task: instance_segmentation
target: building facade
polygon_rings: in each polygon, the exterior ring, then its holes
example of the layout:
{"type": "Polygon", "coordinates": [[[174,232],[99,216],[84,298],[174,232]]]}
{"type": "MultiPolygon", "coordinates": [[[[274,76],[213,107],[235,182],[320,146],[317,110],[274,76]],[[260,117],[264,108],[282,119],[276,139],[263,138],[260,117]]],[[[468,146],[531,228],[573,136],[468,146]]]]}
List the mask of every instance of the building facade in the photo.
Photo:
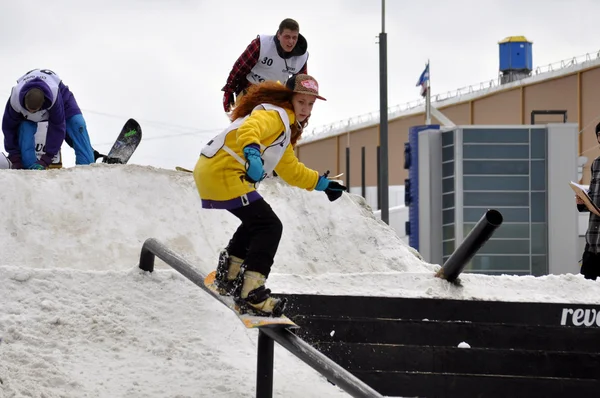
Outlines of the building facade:
{"type": "Polygon", "coordinates": [[[578,244],[578,215],[569,183],[577,177],[577,126],[573,124],[551,124],[544,125],[488,126],[462,126],[444,129],[428,129],[418,132],[418,147],[410,150],[418,151],[417,162],[411,162],[411,168],[418,167],[418,184],[410,182],[412,188],[410,207],[418,208],[416,216],[411,211],[410,224],[417,223],[418,240],[411,236],[411,246],[415,247],[427,261],[440,264],[445,262],[489,209],[499,210],[504,221],[491,238],[476,254],[464,270],[471,272],[490,274],[545,275],[549,273],[577,273],[580,254],[578,244]]]}
{"type": "MultiPolygon", "coordinates": [[[[443,101],[432,103],[438,109],[456,125],[530,125],[532,112],[550,110],[565,111],[567,123],[575,123],[579,132],[578,141],[579,154],[587,157],[580,183],[589,184],[591,161],[600,154],[595,135],[595,126],[600,120],[600,90],[596,90],[600,83],[600,59],[593,59],[557,70],[465,94],[443,101]]],[[[334,174],[345,173],[346,183],[352,187],[360,187],[362,183],[361,156],[364,146],[365,160],[365,183],[368,187],[377,185],[377,148],[379,144],[379,123],[375,121],[308,135],[299,142],[297,153],[301,161],[310,167],[320,170],[330,170],[334,174]],[[350,154],[348,173],[346,163],[347,147],[350,154]]],[[[412,126],[423,125],[425,121],[424,105],[413,109],[389,114],[389,185],[403,185],[408,173],[404,166],[404,145],[408,140],[408,131],[412,126]]],[[[537,114],[534,124],[563,123],[563,114],[543,115],[537,114]]]]}

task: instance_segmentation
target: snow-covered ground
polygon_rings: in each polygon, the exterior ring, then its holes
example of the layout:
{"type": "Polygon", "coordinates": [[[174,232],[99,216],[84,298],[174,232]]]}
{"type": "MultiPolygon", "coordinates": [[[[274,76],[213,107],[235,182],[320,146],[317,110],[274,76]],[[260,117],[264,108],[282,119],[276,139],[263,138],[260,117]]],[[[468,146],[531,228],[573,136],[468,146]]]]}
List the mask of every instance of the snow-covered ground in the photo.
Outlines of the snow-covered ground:
{"type": "MultiPolygon", "coordinates": [[[[97,164],[43,172],[6,170],[0,171],[0,217],[3,221],[0,236],[0,397],[254,397],[257,331],[247,330],[229,310],[157,258],[157,270],[151,274],[138,270],[139,251],[147,238],[156,238],[205,273],[214,269],[218,252],[225,245],[239,222],[225,211],[203,210],[190,174],[145,166],[97,164]]],[[[521,301],[600,303],[600,283],[585,280],[579,275],[534,277],[462,275],[462,288],[433,277],[439,266],[424,263],[399,239],[392,229],[378,220],[359,196],[345,194],[341,199],[331,204],[323,193],[298,190],[276,179],[263,182],[259,189],[283,221],[284,234],[268,286],[276,292],[521,301]]],[[[284,397],[331,397],[347,395],[288,352],[276,345],[275,354],[274,395],[284,397]]]]}

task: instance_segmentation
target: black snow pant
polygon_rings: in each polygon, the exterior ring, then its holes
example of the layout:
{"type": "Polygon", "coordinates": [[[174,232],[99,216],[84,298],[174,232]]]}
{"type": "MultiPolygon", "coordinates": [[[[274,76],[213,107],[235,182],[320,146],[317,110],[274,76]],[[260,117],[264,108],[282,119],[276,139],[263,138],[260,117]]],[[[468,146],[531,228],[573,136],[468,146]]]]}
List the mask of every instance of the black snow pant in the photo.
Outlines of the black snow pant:
{"type": "Polygon", "coordinates": [[[230,241],[227,249],[229,254],[244,259],[244,264],[246,264],[246,270],[258,272],[268,277],[277,251],[282,234],[283,228],[281,221],[274,212],[269,204],[262,198],[245,206],[228,211],[240,219],[241,224],[236,231],[230,241]]]}
{"type": "Polygon", "coordinates": [[[600,277],[600,254],[595,253],[587,251],[584,251],[582,258],[582,264],[581,268],[580,273],[583,274],[586,279],[596,280],[599,275],[600,277]]]}

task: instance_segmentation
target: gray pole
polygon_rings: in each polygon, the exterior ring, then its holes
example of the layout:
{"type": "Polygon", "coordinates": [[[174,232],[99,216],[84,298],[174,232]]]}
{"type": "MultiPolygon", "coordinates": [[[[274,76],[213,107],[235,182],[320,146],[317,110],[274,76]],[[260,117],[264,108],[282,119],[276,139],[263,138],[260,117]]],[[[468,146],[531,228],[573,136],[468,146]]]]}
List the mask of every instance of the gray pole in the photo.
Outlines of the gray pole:
{"type": "Polygon", "coordinates": [[[381,218],[385,223],[389,225],[389,184],[388,161],[388,114],[387,91],[387,39],[385,31],[385,0],[382,0],[382,31],[379,36],[380,54],[380,179],[379,184],[381,196],[381,218]]]}

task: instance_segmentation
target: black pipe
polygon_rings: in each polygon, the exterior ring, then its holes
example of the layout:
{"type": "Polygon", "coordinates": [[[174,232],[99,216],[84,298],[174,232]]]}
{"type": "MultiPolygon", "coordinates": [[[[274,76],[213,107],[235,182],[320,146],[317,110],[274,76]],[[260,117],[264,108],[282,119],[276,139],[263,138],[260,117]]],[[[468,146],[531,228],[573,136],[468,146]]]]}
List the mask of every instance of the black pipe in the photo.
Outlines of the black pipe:
{"type": "Polygon", "coordinates": [[[350,175],[350,147],[346,147],[346,185],[348,189],[349,191],[351,186],[350,175]]]}
{"type": "Polygon", "coordinates": [[[274,341],[259,328],[257,354],[257,372],[256,395],[257,398],[271,398],[273,395],[273,389],[274,341]]]}
{"type": "Polygon", "coordinates": [[[503,223],[503,217],[499,211],[492,209],[486,212],[456,250],[452,254],[437,273],[436,276],[447,280],[451,282],[457,279],[457,278],[464,269],[466,265],[481,247],[488,241],[495,231],[503,223]]]}
{"type": "Polygon", "coordinates": [[[363,198],[366,198],[366,157],[365,148],[364,145],[361,149],[361,193],[363,198]]]}

